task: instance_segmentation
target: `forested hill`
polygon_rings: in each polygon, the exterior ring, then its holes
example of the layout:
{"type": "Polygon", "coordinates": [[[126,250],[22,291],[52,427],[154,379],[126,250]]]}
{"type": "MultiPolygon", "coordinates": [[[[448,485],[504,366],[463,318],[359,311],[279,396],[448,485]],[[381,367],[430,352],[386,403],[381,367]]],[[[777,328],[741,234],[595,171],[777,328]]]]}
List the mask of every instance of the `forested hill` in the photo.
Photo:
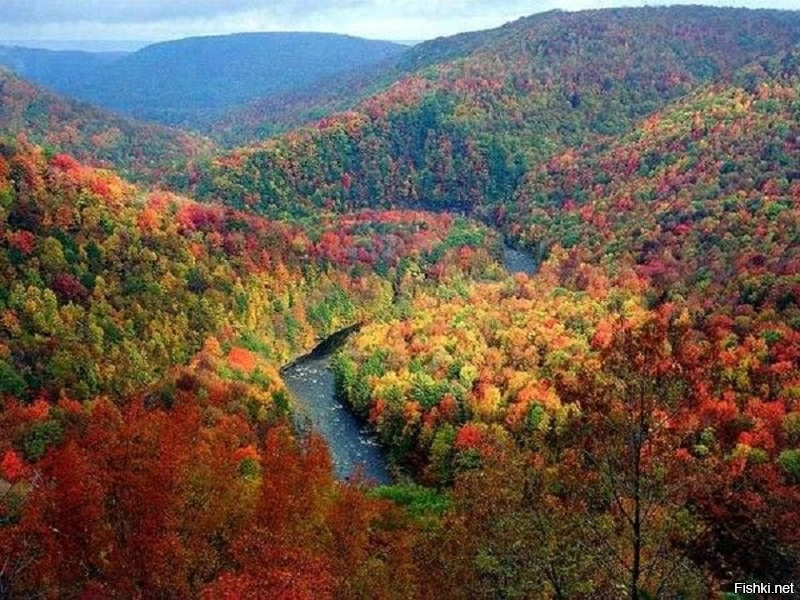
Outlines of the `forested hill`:
{"type": "Polygon", "coordinates": [[[392,504],[367,495],[362,482],[341,486],[334,480],[329,453],[316,436],[301,440],[292,430],[289,397],[277,369],[334,331],[392,309],[394,292],[409,293],[447,276],[492,270],[488,231],[451,216],[408,211],[370,211],[304,224],[272,221],[219,206],[206,206],[172,194],[139,190],[109,171],[92,169],[61,153],[51,156],[36,147],[0,138],[0,543],[8,569],[0,572],[0,597],[346,598],[354,597],[407,599],[416,596],[416,567],[412,564],[413,524],[392,504]],[[250,539],[264,548],[250,550],[250,539]]]}
{"type": "Polygon", "coordinates": [[[791,48],[800,38],[800,16],[791,12],[685,7],[606,10],[575,13],[551,12],[520,20],[496,30],[434,41],[415,48],[402,60],[411,70],[385,90],[366,99],[352,110],[323,119],[316,125],[256,147],[235,151],[192,173],[193,191],[205,199],[216,199],[261,210],[301,209],[324,205],[342,208],[364,205],[417,204],[447,208],[465,208],[510,197],[525,172],[562,149],[577,146],[596,137],[626,132],[636,121],[676,99],[760,57],[791,48]]]}
{"type": "MultiPolygon", "coordinates": [[[[80,77],[67,77],[63,72],[27,62],[23,75],[29,74],[37,83],[50,87],[62,93],[132,117],[195,129],[220,117],[228,110],[262,97],[306,88],[341,73],[397,57],[407,47],[397,44],[332,34],[272,32],[190,38],[154,44],[137,51],[97,65],[90,70],[80,67],[80,77]]],[[[40,62],[60,59],[60,52],[36,56],[40,62]]]]}
{"type": "Polygon", "coordinates": [[[21,134],[53,151],[67,152],[95,166],[112,167],[135,179],[156,180],[172,165],[181,164],[211,150],[214,144],[203,138],[177,130],[124,118],[80,102],[65,99],[33,85],[0,67],[0,129],[7,134],[21,134]]]}
{"type": "MultiPolygon", "coordinates": [[[[461,292],[466,300],[418,295],[407,317],[366,326],[352,339],[336,366],[350,403],[368,417],[393,455],[434,481],[467,480],[469,453],[478,447],[488,458],[509,434],[521,448],[527,472],[517,485],[508,483],[509,462],[491,476],[482,469],[466,492],[470,508],[485,504],[449,565],[470,564],[486,551],[474,530],[484,523],[499,537],[507,534],[506,518],[520,510],[507,544],[497,544],[517,560],[518,527],[528,524],[533,539],[549,538],[558,549],[547,557],[557,585],[575,586],[562,597],[582,597],[584,581],[597,581],[594,566],[567,584],[584,556],[570,553],[601,529],[582,516],[589,497],[629,540],[649,539],[650,589],[656,590],[676,572],[663,570],[661,549],[676,548],[722,581],[736,581],[742,572],[759,581],[778,571],[789,581],[798,578],[800,472],[798,378],[800,354],[800,245],[798,239],[800,184],[800,52],[793,50],[753,62],[724,81],[706,86],[641,120],[629,133],[561,152],[529,173],[510,201],[497,204],[490,213],[515,240],[540,249],[541,268],[533,279],[518,278],[516,288],[477,284],[461,292]],[[632,498],[631,430],[623,425],[645,402],[654,408],[642,429],[653,453],[641,462],[654,478],[636,489],[650,489],[647,535],[635,533],[629,509],[609,509],[616,489],[623,489],[621,507],[632,498]],[[608,439],[593,425],[619,410],[608,439]],[[700,521],[690,525],[673,517],[687,508],[700,521]],[[575,502],[556,526],[553,514],[570,503],[575,502]],[[622,462],[613,457],[616,442],[623,448],[622,462]],[[497,509],[486,497],[497,488],[497,509]],[[510,489],[517,489],[516,499],[505,503],[510,489]],[[603,463],[608,474],[594,478],[603,463]],[[614,389],[603,399],[609,380],[614,389]]],[[[590,552],[633,573],[631,557],[619,554],[609,528],[590,552]]],[[[509,586],[536,585],[530,569],[537,558],[518,568],[509,561],[509,586]]],[[[697,589],[683,593],[686,598],[712,597],[697,589]]],[[[441,582],[443,591],[455,586],[456,577],[441,582]]],[[[468,568],[459,580],[473,576],[468,568]]]]}
{"type": "Polygon", "coordinates": [[[633,131],[619,137],[561,153],[528,174],[513,200],[495,214],[512,236],[529,245],[556,246],[580,255],[580,262],[628,264],[649,273],[662,289],[688,297],[699,292],[706,302],[727,288],[726,297],[717,300],[727,307],[739,297],[738,292],[731,296],[732,276],[743,277],[741,298],[759,305],[790,294],[788,290],[778,291],[775,276],[763,287],[755,284],[752,269],[792,275],[797,259],[795,200],[798,190],[800,146],[797,116],[800,94],[800,48],[747,65],[726,82],[707,86],[643,120],[633,131]]]}
{"type": "Polygon", "coordinates": [[[152,383],[174,366],[184,364],[207,337],[224,329],[258,337],[277,365],[312,348],[316,340],[363,317],[387,298],[388,272],[409,256],[425,268],[435,261],[456,262],[448,251],[472,241],[473,246],[483,243],[483,236],[447,236],[458,227],[451,216],[370,211],[337,219],[319,218],[312,226],[276,222],[217,206],[202,205],[168,193],[139,190],[110,171],[90,168],[64,154],[50,155],[26,143],[0,139],[0,307],[13,306],[52,321],[0,329],[0,349],[15,348],[14,353],[0,355],[0,396],[11,391],[21,397],[23,390],[64,389],[77,394],[104,393],[120,396],[152,383]],[[291,323],[270,324],[284,294],[297,314],[285,315],[291,323]],[[55,314],[67,306],[90,308],[78,318],[55,314]],[[382,244],[381,235],[393,237],[394,245],[382,244]],[[299,297],[307,295],[310,303],[301,310],[299,297]],[[259,309],[244,298],[261,298],[259,309]],[[367,275],[379,271],[384,279],[367,275]]]}

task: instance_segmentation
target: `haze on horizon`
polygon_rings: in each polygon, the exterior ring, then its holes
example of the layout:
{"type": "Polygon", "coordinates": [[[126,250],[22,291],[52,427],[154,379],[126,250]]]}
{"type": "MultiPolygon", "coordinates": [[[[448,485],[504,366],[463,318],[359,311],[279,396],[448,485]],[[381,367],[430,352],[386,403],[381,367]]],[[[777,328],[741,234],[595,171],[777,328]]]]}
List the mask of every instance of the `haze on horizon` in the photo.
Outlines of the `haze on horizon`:
{"type": "Polygon", "coordinates": [[[340,33],[375,39],[400,40],[421,40],[468,31],[491,28],[524,16],[553,9],[578,10],[612,7],[695,3],[713,6],[730,6],[800,10],[800,0],[707,0],[700,2],[649,2],[641,0],[477,0],[408,0],[402,4],[392,0],[239,0],[234,5],[215,0],[124,0],[113,3],[101,0],[4,0],[0,5],[0,44],[24,40],[30,45],[46,41],[50,44],[69,41],[71,45],[108,40],[119,42],[158,41],[194,36],[256,31],[315,31],[340,33]]]}

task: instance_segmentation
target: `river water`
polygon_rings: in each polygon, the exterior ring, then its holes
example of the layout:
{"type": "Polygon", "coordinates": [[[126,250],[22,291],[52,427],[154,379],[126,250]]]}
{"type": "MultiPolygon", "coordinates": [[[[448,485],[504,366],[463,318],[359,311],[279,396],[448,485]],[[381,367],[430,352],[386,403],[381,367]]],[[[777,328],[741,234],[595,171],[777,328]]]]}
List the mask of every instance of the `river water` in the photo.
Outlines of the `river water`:
{"type": "Polygon", "coordinates": [[[503,263],[507,271],[512,274],[523,273],[529,276],[533,275],[536,271],[538,267],[537,263],[532,254],[528,252],[520,250],[504,245],[503,248],[503,263]]]}
{"type": "MultiPolygon", "coordinates": [[[[335,390],[335,378],[331,366],[331,360],[337,344],[325,343],[309,355],[290,364],[283,371],[283,377],[296,402],[295,410],[299,422],[306,428],[310,427],[326,439],[331,452],[335,473],[341,479],[348,479],[358,472],[368,480],[380,484],[391,483],[392,479],[387,467],[385,454],[366,424],[359,420],[337,397],[335,390]]],[[[504,245],[503,252],[503,264],[510,273],[524,273],[531,276],[538,266],[532,255],[504,245]]]]}
{"type": "Polygon", "coordinates": [[[296,410],[301,421],[308,420],[312,428],[326,439],[332,456],[335,474],[341,479],[352,477],[360,467],[362,476],[376,483],[391,483],[383,451],[367,427],[340,401],[335,392],[335,378],[331,367],[332,351],[327,354],[306,357],[289,366],[283,373],[284,380],[297,401],[296,410]]]}

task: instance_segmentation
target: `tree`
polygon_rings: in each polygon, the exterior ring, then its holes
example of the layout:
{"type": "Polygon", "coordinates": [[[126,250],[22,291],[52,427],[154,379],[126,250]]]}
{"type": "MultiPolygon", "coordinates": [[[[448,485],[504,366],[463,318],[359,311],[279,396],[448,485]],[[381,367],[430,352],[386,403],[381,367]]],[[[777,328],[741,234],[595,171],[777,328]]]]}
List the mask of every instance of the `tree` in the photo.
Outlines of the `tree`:
{"type": "Polygon", "coordinates": [[[579,439],[581,469],[563,472],[565,484],[571,488],[575,507],[581,506],[586,516],[581,521],[598,560],[610,575],[610,583],[633,600],[681,590],[694,596],[693,588],[702,584],[696,566],[686,557],[685,546],[698,535],[701,526],[687,505],[692,486],[696,484],[703,459],[691,455],[684,446],[689,433],[684,426],[692,409],[690,383],[679,357],[686,331],[671,324],[666,316],[658,315],[638,325],[620,319],[607,346],[600,351],[601,365],[598,373],[585,373],[584,395],[576,400],[581,404],[582,416],[574,425],[579,439]]]}
{"type": "Polygon", "coordinates": [[[443,525],[422,537],[421,560],[427,568],[440,574],[432,584],[431,595],[435,597],[462,598],[513,599],[546,597],[560,599],[589,596],[601,589],[593,580],[594,567],[593,554],[582,546],[578,515],[563,497],[559,471],[527,450],[521,450],[508,440],[494,439],[486,450],[480,467],[463,471],[457,475],[452,497],[454,508],[445,518],[443,525]]]}

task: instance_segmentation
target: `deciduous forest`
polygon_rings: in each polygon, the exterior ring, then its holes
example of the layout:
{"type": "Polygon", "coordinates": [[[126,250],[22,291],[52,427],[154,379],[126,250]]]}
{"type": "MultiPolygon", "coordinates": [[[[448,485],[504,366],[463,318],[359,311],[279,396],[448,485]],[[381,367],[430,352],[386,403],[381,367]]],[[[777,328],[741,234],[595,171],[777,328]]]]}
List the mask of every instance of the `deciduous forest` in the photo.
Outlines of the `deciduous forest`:
{"type": "Polygon", "coordinates": [[[348,76],[350,84],[318,82],[313,90],[263,99],[183,130],[133,120],[39,88],[9,71],[0,72],[0,598],[413,599],[731,598],[733,581],[800,582],[800,39],[800,12],[676,7],[541,13],[492,29],[422,43],[348,76]],[[384,455],[391,482],[336,477],[328,439],[300,423],[301,401],[284,382],[284,369],[341,330],[353,330],[330,355],[337,401],[356,416],[384,455]],[[509,272],[502,258],[511,247],[536,261],[534,273],[509,272]]]}

